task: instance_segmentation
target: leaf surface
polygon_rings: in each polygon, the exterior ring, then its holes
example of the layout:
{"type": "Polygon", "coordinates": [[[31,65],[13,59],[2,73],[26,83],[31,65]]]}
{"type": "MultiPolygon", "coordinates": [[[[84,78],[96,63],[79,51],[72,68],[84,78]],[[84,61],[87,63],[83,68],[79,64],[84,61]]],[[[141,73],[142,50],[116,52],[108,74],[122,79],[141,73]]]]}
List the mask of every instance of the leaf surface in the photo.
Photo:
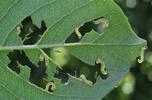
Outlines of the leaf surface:
{"type": "MultiPolygon", "coordinates": [[[[114,2],[113,0],[13,0],[1,0],[0,3],[0,68],[0,99],[4,100],[10,98],[9,100],[23,99],[28,100],[41,100],[43,99],[48,100],[52,99],[57,100],[93,100],[99,100],[107,94],[125,75],[129,70],[130,66],[134,63],[137,57],[140,56],[141,49],[146,46],[146,42],[135,35],[130,26],[126,17],[118,6],[114,2]],[[39,60],[40,53],[43,48],[57,47],[58,46],[62,46],[67,48],[73,56],[90,65],[94,65],[96,57],[103,60],[106,66],[109,76],[106,80],[98,79],[96,83],[91,87],[90,87],[78,80],[72,77],[70,77],[68,85],[63,85],[56,79],[57,87],[56,91],[52,94],[41,89],[25,80],[29,72],[26,68],[21,70],[25,72],[20,75],[16,74],[7,67],[9,62],[9,60],[7,56],[10,51],[18,49],[19,50],[24,50],[26,54],[35,65],[39,60]],[[75,43],[64,43],[67,38],[75,29],[83,24],[99,17],[105,17],[109,22],[109,26],[102,34],[90,36],[86,34],[81,42],[75,43]],[[21,45],[23,44],[20,38],[17,33],[17,26],[26,16],[31,16],[33,23],[39,27],[40,27],[43,20],[47,27],[47,29],[41,38],[36,44],[32,45],[21,45]],[[89,37],[93,36],[93,38],[89,37]]],[[[56,66],[50,59],[48,66],[48,75],[51,76],[56,66]]],[[[91,31],[90,34],[98,34],[91,31]]],[[[52,80],[53,78],[52,76],[47,80],[52,80]]]]}

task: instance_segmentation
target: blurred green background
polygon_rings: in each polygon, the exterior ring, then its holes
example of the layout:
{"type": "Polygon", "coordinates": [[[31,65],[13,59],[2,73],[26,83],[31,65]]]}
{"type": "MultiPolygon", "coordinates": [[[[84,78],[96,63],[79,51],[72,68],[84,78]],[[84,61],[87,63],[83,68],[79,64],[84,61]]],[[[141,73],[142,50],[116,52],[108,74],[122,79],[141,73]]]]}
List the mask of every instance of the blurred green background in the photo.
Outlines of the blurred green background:
{"type": "Polygon", "coordinates": [[[148,41],[148,48],[145,52],[145,61],[141,64],[137,63],[135,64],[131,67],[130,71],[123,80],[121,80],[119,84],[106,96],[101,100],[152,100],[152,0],[115,0],[117,3],[122,9],[128,18],[129,21],[133,29],[137,34],[140,37],[148,41]]]}

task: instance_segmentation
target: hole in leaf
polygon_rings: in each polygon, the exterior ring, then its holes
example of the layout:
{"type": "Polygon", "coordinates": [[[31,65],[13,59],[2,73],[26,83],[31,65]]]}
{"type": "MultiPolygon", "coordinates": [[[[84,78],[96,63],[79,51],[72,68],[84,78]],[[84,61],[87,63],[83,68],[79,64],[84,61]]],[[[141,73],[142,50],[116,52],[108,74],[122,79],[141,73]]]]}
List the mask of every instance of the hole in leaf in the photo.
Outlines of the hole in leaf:
{"type": "Polygon", "coordinates": [[[30,16],[26,18],[21,22],[20,29],[19,37],[22,39],[24,45],[31,45],[36,43],[41,37],[46,30],[47,28],[45,23],[42,19],[41,23],[41,27],[40,28],[34,24],[33,23],[31,17],[30,16]]]}
{"type": "Polygon", "coordinates": [[[92,82],[94,84],[96,81],[98,76],[99,76],[104,79],[108,77],[108,76],[109,75],[105,74],[106,70],[104,64],[100,63],[101,62],[96,63],[96,61],[94,65],[90,65],[83,62],[75,57],[76,56],[71,55],[67,49],[62,47],[54,47],[56,48],[52,48],[51,47],[50,52],[48,48],[45,53],[49,56],[58,64],[59,64],[59,66],[56,70],[56,74],[55,72],[54,77],[59,78],[57,79],[61,79],[61,83],[65,83],[68,82],[69,78],[68,74],[69,74],[77,78],[82,79],[82,81],[86,80],[88,80],[84,82],[90,83],[92,82]],[[86,77],[83,79],[79,76],[83,76],[82,75],[86,77]],[[90,80],[91,82],[89,82],[90,80]]]}
{"type": "Polygon", "coordinates": [[[63,70],[59,68],[56,68],[56,73],[54,75],[55,78],[61,79],[61,83],[66,84],[64,83],[68,82],[69,78],[68,74],[63,70]]]}
{"type": "Polygon", "coordinates": [[[94,84],[99,76],[103,79],[107,79],[108,78],[108,74],[104,75],[106,74],[104,74],[100,71],[101,67],[101,64],[89,65],[79,60],[78,62],[80,63],[73,63],[73,64],[69,62],[67,65],[63,66],[62,67],[61,65],[62,69],[58,68],[56,70],[56,74],[55,72],[54,77],[59,78],[57,79],[61,79],[61,83],[65,84],[66,83],[68,82],[69,78],[68,74],[69,74],[77,78],[81,78],[80,79],[82,78],[79,76],[84,75],[86,78],[82,81],[87,80],[89,80],[86,82],[90,81],[94,84]]]}
{"type": "Polygon", "coordinates": [[[41,60],[40,60],[35,67],[31,69],[30,78],[30,82],[36,84],[37,86],[45,88],[47,82],[46,79],[47,78],[46,69],[45,59],[41,60]]]}
{"type": "Polygon", "coordinates": [[[78,42],[82,39],[84,35],[92,31],[93,30],[99,34],[100,34],[105,31],[105,29],[109,27],[109,22],[106,18],[102,17],[100,17],[95,19],[94,19],[91,21],[85,23],[81,26],[75,29],[74,33],[73,31],[72,34],[66,39],[65,43],[71,43],[78,42]]]}
{"type": "Polygon", "coordinates": [[[45,88],[45,86],[47,82],[48,81],[45,81],[46,77],[47,79],[46,70],[45,60],[41,61],[41,60],[36,64],[38,65],[33,64],[26,55],[24,51],[23,50],[19,51],[21,50],[14,50],[13,52],[9,52],[9,54],[7,55],[10,60],[9,65],[8,63],[8,67],[14,71],[18,74],[20,74],[20,69],[19,64],[23,65],[25,68],[26,66],[30,68],[31,70],[29,77],[29,81],[32,83],[36,84],[37,86],[45,88]]]}

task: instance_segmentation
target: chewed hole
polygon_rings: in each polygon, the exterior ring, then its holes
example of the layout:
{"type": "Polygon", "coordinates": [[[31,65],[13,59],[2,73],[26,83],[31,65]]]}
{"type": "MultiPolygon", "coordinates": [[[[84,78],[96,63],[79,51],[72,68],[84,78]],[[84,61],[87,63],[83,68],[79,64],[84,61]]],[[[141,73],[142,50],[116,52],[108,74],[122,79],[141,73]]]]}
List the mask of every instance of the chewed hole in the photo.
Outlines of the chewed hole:
{"type": "Polygon", "coordinates": [[[31,45],[36,43],[41,37],[46,30],[47,28],[45,23],[43,19],[41,22],[41,27],[40,28],[36,25],[34,24],[31,17],[29,16],[27,17],[22,21],[21,20],[21,24],[17,26],[17,32],[18,36],[22,39],[23,43],[23,45],[31,45]]]}
{"type": "Polygon", "coordinates": [[[18,74],[22,73],[21,72],[20,67],[21,69],[20,65],[22,65],[22,67],[28,67],[30,70],[29,76],[26,77],[29,77],[29,81],[34,84],[40,87],[45,88],[45,86],[47,82],[47,81],[44,80],[47,78],[46,69],[45,60],[41,60],[37,62],[39,63],[35,64],[31,61],[30,60],[27,56],[25,52],[22,50],[15,50],[13,51],[8,53],[7,57],[9,58],[10,62],[8,64],[8,68],[10,68],[10,69],[18,74]]]}
{"type": "MultiPolygon", "coordinates": [[[[87,84],[88,85],[91,85],[89,84],[87,83],[92,83],[90,82],[94,83],[92,85],[95,84],[98,78],[96,77],[101,77],[101,79],[107,79],[109,74],[104,75],[106,74],[104,74],[100,71],[101,65],[102,64],[88,65],[84,63],[83,64],[85,65],[78,68],[77,67],[72,69],[71,70],[70,66],[68,67],[64,66],[64,67],[61,68],[63,69],[57,68],[56,69],[56,74],[55,72],[54,77],[60,79],[62,84],[65,84],[69,82],[69,74],[73,76],[74,77],[81,79],[82,79],[81,77],[83,74],[86,78],[81,81],[85,81],[83,82],[87,84]]],[[[106,68],[103,69],[106,70],[106,68]]],[[[81,61],[80,63],[82,63],[81,61]]]]}
{"type": "Polygon", "coordinates": [[[64,84],[68,82],[69,78],[68,74],[63,70],[59,68],[56,68],[56,74],[55,72],[54,77],[60,79],[62,84],[64,84]]]}
{"type": "Polygon", "coordinates": [[[78,42],[82,39],[84,35],[92,31],[93,30],[99,34],[103,33],[110,25],[109,20],[103,17],[99,17],[99,18],[94,19],[91,21],[85,23],[72,32],[70,36],[65,40],[65,43],[71,43],[78,42]]]}
{"type": "Polygon", "coordinates": [[[70,53],[65,49],[67,48],[59,47],[54,47],[56,48],[52,48],[50,52],[54,55],[52,56],[50,56],[54,62],[55,62],[61,66],[56,68],[56,74],[55,72],[54,77],[60,79],[61,81],[61,83],[66,84],[69,80],[69,75],[74,76],[76,78],[78,78],[83,81],[87,84],[88,83],[93,83],[92,85],[96,82],[97,78],[98,77],[102,77],[100,78],[105,79],[109,76],[108,75],[106,71],[106,68],[103,62],[99,62],[102,60],[95,61],[95,64],[94,65],[90,65],[84,62],[72,55],[70,55],[70,53]],[[61,54],[60,55],[55,51],[53,50],[59,50],[61,54]],[[82,79],[81,75],[85,76],[86,78],[82,77],[84,78],[82,79]],[[61,62],[60,60],[64,61],[66,62],[61,62]]]}
{"type": "Polygon", "coordinates": [[[8,55],[7,55],[10,61],[8,64],[8,67],[12,70],[18,74],[20,73],[20,69],[16,60],[16,55],[18,55],[16,51],[12,52],[9,52],[8,55]],[[14,60],[14,58],[15,58],[15,59],[14,60]]]}

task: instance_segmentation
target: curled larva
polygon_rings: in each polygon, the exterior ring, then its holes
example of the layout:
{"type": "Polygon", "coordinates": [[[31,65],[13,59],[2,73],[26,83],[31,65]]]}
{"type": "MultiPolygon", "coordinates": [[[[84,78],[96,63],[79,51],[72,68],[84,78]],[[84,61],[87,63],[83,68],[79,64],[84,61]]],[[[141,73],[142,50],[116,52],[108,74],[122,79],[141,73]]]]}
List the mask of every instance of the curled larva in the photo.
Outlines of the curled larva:
{"type": "Polygon", "coordinates": [[[139,63],[142,63],[144,60],[144,51],[148,48],[144,47],[141,49],[140,58],[138,60],[139,63]]]}
{"type": "Polygon", "coordinates": [[[54,82],[51,82],[47,83],[45,90],[48,91],[54,92],[56,90],[56,86],[54,82]]]}
{"type": "Polygon", "coordinates": [[[96,60],[96,64],[100,64],[101,66],[100,65],[100,70],[101,74],[105,75],[109,75],[108,74],[106,70],[106,67],[104,63],[101,59],[97,58],[96,60]]]}

